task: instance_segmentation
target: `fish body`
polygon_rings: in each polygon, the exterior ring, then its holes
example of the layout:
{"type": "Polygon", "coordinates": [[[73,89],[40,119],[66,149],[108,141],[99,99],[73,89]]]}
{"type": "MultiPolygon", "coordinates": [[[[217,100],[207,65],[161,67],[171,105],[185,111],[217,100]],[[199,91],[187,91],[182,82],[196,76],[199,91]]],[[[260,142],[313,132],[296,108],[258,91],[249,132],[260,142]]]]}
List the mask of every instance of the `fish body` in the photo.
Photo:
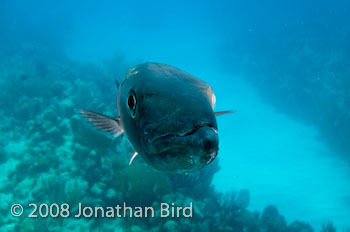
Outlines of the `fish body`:
{"type": "MultiPolygon", "coordinates": [[[[215,114],[213,110],[215,105],[215,96],[211,87],[205,82],[181,70],[169,65],[154,63],[144,63],[131,69],[123,79],[119,87],[117,101],[117,106],[119,114],[119,118],[113,118],[84,110],[80,110],[96,127],[117,137],[124,132],[136,153],[140,154],[148,164],[158,170],[171,173],[188,173],[198,170],[212,162],[218,153],[218,145],[217,124],[215,114]]],[[[226,112],[218,112],[219,115],[226,112]]]]}

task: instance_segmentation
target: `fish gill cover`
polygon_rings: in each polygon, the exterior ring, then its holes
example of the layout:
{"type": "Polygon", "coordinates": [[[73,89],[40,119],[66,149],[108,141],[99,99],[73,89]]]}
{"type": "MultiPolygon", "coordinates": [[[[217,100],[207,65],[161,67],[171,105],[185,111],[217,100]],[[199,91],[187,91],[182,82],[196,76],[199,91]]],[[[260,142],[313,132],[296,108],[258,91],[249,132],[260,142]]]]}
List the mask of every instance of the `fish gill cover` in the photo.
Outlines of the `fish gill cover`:
{"type": "Polygon", "coordinates": [[[350,131],[349,60],[349,5],[346,1],[334,3],[269,2],[207,1],[134,1],[107,1],[103,4],[92,1],[4,1],[0,2],[0,116],[0,231],[251,231],[272,232],[349,231],[350,204],[349,135],[350,131]],[[107,115],[117,115],[115,79],[119,80],[136,64],[151,60],[176,65],[211,84],[217,96],[217,107],[236,110],[237,114],[219,119],[220,148],[218,157],[212,164],[190,175],[167,174],[155,171],[138,158],[128,167],[129,160],[133,151],[125,137],[112,140],[91,128],[76,112],[77,108],[93,109],[107,115]],[[183,207],[193,203],[193,217],[166,218],[154,217],[99,218],[49,217],[29,218],[29,203],[69,204],[75,214],[79,203],[88,206],[108,207],[125,202],[131,207],[154,206],[159,216],[159,203],[172,203],[183,207]],[[25,211],[21,217],[11,216],[10,207],[17,203],[23,204],[25,211]]]}

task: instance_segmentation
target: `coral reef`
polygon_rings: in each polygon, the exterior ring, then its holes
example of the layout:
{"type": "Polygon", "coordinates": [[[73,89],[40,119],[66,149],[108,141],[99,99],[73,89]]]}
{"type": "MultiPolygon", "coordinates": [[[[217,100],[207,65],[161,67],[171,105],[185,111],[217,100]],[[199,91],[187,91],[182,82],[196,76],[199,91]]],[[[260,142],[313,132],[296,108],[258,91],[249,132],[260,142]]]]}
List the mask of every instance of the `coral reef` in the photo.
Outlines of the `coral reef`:
{"type": "Polygon", "coordinates": [[[150,167],[144,164],[137,163],[131,166],[125,168],[119,171],[115,171],[114,175],[112,179],[113,183],[113,188],[118,192],[122,193],[123,199],[131,205],[140,206],[147,206],[151,205],[155,201],[161,201],[160,197],[164,195],[172,192],[172,188],[170,182],[165,174],[157,172],[150,167]]]}

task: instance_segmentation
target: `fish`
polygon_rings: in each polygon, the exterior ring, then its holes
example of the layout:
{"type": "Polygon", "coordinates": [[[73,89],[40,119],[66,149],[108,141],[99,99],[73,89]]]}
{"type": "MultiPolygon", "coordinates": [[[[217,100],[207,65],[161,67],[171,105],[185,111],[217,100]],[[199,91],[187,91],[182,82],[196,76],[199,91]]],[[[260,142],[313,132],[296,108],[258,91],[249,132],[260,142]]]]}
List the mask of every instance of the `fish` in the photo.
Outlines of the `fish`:
{"type": "Polygon", "coordinates": [[[159,171],[169,173],[189,173],[197,171],[211,163],[216,157],[218,153],[218,129],[216,116],[234,112],[226,111],[214,112],[216,97],[210,85],[203,81],[171,65],[147,62],[131,68],[119,84],[117,81],[118,90],[117,103],[118,117],[111,117],[81,108],[79,112],[84,116],[98,129],[105,132],[115,138],[125,134],[134,151],[129,163],[130,166],[136,156],[140,155],[148,165],[159,171]]]}

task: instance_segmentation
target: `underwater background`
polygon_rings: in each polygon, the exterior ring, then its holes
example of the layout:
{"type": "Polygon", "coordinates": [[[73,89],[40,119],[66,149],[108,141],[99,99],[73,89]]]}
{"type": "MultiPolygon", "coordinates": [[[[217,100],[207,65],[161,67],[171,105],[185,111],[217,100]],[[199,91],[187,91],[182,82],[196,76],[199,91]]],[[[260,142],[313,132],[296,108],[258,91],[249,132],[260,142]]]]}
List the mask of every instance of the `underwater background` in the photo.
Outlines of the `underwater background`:
{"type": "Polygon", "coordinates": [[[91,1],[0,0],[0,212],[0,231],[226,231],[273,232],[350,231],[350,2],[345,0],[333,1],[279,1],[275,0],[221,1],[161,1],[121,0],[91,1]],[[218,117],[219,155],[213,163],[200,171],[189,175],[172,175],[158,172],[145,165],[141,158],[137,157],[132,165],[127,166],[133,151],[124,137],[112,140],[92,129],[84,119],[76,113],[76,108],[84,108],[110,115],[117,116],[115,80],[121,80],[131,67],[147,61],[165,63],[175,66],[209,83],[213,88],[217,99],[216,110],[235,110],[237,113],[218,117]],[[79,202],[91,206],[111,206],[124,201],[133,206],[151,206],[160,202],[174,202],[183,207],[193,201],[194,218],[120,218],[108,219],[44,218],[12,217],[9,209],[13,203],[68,203],[75,206],[79,202]]]}

